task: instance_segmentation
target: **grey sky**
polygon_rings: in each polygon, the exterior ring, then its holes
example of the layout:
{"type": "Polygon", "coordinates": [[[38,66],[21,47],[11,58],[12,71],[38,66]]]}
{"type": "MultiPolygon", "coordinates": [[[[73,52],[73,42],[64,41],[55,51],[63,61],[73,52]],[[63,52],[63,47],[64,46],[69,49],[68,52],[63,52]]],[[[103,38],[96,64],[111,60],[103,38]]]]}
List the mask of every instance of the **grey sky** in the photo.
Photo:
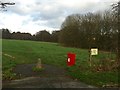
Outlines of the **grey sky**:
{"type": "Polygon", "coordinates": [[[84,14],[90,12],[105,11],[103,10],[109,9],[111,4],[116,2],[119,0],[0,0],[0,1],[5,2],[13,2],[17,3],[13,6],[9,6],[5,9],[9,10],[6,12],[0,12],[0,28],[7,28],[11,30],[13,33],[13,31],[28,32],[32,34],[34,34],[39,31],[41,30],[45,30],[45,29],[51,32],[51,31],[55,30],[59,30],[62,23],[67,16],[71,14],[75,14],[77,13],[84,14]]]}

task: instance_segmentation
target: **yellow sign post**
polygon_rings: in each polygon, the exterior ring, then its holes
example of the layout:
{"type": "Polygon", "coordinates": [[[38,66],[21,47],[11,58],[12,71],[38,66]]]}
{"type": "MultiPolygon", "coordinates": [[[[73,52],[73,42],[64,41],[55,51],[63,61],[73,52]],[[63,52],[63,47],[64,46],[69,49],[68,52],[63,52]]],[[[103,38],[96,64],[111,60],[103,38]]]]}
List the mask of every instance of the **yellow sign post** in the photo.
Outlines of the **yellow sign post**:
{"type": "Polygon", "coordinates": [[[91,51],[91,55],[98,55],[98,49],[96,48],[92,48],[91,51]]]}
{"type": "Polygon", "coordinates": [[[90,68],[91,66],[91,62],[93,54],[94,55],[98,55],[98,48],[91,48],[90,53],[89,59],[90,63],[90,68]]]}

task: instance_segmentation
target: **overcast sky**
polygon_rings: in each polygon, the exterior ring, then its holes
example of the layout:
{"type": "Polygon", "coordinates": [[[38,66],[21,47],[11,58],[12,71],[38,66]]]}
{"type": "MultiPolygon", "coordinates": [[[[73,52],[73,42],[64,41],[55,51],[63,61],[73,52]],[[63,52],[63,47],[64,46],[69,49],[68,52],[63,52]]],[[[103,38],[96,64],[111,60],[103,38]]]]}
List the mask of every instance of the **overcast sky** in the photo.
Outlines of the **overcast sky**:
{"type": "Polygon", "coordinates": [[[81,13],[79,14],[84,14],[90,12],[94,12],[92,13],[99,11],[103,11],[109,8],[111,4],[116,2],[119,0],[0,0],[2,2],[15,2],[15,5],[13,6],[9,6],[5,9],[7,9],[7,12],[0,11],[0,29],[3,28],[8,28],[12,32],[16,31],[15,32],[19,31],[22,32],[27,32],[33,34],[41,30],[46,30],[50,32],[51,32],[54,30],[59,30],[62,23],[68,15],[72,14],[81,13]]]}

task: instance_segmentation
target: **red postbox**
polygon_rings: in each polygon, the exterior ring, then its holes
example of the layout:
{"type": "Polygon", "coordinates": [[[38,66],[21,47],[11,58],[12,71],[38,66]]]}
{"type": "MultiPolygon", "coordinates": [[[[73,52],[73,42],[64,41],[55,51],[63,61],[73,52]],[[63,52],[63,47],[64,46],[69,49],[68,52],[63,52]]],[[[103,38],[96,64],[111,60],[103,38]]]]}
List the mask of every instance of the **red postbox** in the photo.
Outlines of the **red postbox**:
{"type": "Polygon", "coordinates": [[[68,53],[67,56],[68,54],[67,63],[68,66],[73,66],[75,63],[75,59],[76,55],[73,53],[68,53]]]}

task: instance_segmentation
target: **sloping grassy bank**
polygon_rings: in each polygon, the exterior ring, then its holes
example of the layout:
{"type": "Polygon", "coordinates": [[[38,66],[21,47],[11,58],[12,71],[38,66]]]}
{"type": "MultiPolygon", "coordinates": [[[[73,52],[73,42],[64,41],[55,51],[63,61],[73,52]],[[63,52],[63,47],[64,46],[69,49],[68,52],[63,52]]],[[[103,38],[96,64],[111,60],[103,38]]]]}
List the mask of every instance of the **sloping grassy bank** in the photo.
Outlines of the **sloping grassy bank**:
{"type": "Polygon", "coordinates": [[[39,60],[37,59],[41,57],[42,63],[54,65],[64,67],[73,78],[76,78],[81,81],[92,85],[101,86],[109,84],[115,85],[117,84],[118,86],[118,74],[116,66],[114,69],[113,65],[116,64],[115,61],[115,56],[116,55],[107,53],[99,52],[99,55],[93,57],[92,60],[92,65],[90,68],[88,60],[89,58],[89,54],[88,50],[83,49],[71,48],[63,47],[61,46],[57,43],[41,42],[31,41],[13,40],[3,40],[2,43],[2,59],[3,79],[15,79],[16,75],[13,73],[12,72],[12,68],[16,66],[18,64],[31,63],[35,63],[39,60]],[[76,65],[71,67],[68,67],[66,63],[67,57],[67,53],[70,52],[77,54],[76,55],[76,65]],[[107,66],[108,67],[104,69],[103,66],[107,66]],[[110,68],[110,63],[111,65],[112,68],[110,68]],[[110,61],[112,60],[113,62],[110,61]]]}

